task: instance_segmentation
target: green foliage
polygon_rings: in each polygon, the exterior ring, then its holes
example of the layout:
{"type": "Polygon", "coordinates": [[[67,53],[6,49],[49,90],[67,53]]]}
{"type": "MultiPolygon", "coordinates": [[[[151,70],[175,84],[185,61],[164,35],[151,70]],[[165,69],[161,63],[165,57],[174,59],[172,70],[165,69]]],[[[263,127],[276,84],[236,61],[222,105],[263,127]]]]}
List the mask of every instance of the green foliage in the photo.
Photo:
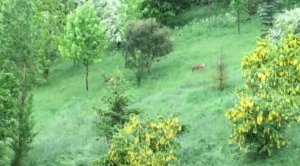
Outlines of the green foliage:
{"type": "Polygon", "coordinates": [[[0,75],[0,165],[7,166],[5,165],[10,165],[12,158],[13,158],[11,146],[13,140],[16,136],[18,131],[17,129],[18,125],[17,117],[18,105],[19,89],[19,85],[15,77],[11,74],[1,72],[0,75]]]}
{"type": "Polygon", "coordinates": [[[163,1],[159,0],[160,1],[154,0],[144,0],[141,4],[140,8],[141,12],[143,18],[155,18],[158,22],[163,24],[167,24],[167,20],[174,16],[175,16],[175,11],[174,6],[171,5],[173,4],[167,1],[163,1]]]}
{"type": "Polygon", "coordinates": [[[95,61],[100,60],[101,53],[103,52],[107,45],[107,41],[106,36],[103,30],[100,25],[100,22],[97,16],[94,6],[91,1],[90,1],[78,7],[75,11],[70,13],[68,17],[67,23],[65,27],[65,34],[59,47],[59,49],[63,57],[70,58],[83,64],[86,70],[86,90],[89,90],[88,83],[88,68],[91,63],[95,61]]]}
{"type": "Polygon", "coordinates": [[[127,28],[125,32],[125,40],[123,44],[124,50],[125,66],[131,69],[135,69],[136,76],[139,84],[144,71],[147,70],[149,75],[151,72],[151,68],[153,63],[169,53],[173,47],[168,30],[164,28],[161,28],[159,24],[153,19],[148,19],[144,20],[136,21],[129,22],[127,28]]]}
{"type": "Polygon", "coordinates": [[[264,37],[266,36],[270,28],[271,29],[273,26],[274,16],[276,12],[276,8],[277,4],[276,0],[262,0],[262,2],[261,9],[257,12],[259,12],[259,16],[262,22],[263,27],[262,31],[262,35],[260,36],[264,37]]]}
{"type": "Polygon", "coordinates": [[[143,0],[140,6],[141,13],[143,18],[156,18],[157,21],[163,24],[167,24],[167,21],[174,16],[180,13],[185,9],[189,8],[191,6],[192,2],[193,1],[187,0],[188,1],[176,0],[143,0]]]}
{"type": "Polygon", "coordinates": [[[20,85],[18,101],[18,108],[16,112],[16,120],[18,124],[17,131],[12,142],[12,146],[14,153],[13,165],[21,166],[25,156],[30,149],[30,145],[35,134],[33,132],[33,124],[31,105],[32,98],[31,91],[34,85],[39,82],[40,70],[40,58],[41,56],[40,51],[42,48],[39,42],[41,35],[39,18],[41,18],[35,1],[27,0],[28,1],[20,0],[12,0],[7,4],[9,7],[2,10],[2,28],[0,32],[0,43],[3,43],[0,50],[0,61],[1,71],[13,73],[20,85]]]}
{"type": "Polygon", "coordinates": [[[279,149],[288,145],[290,140],[285,136],[285,131],[288,126],[294,122],[300,122],[300,113],[298,110],[299,105],[300,83],[299,77],[300,73],[300,59],[299,55],[300,51],[300,36],[294,36],[290,34],[283,41],[277,45],[272,45],[268,39],[266,39],[259,41],[254,51],[252,52],[242,60],[242,67],[245,80],[245,87],[238,94],[239,102],[234,108],[227,112],[227,116],[233,125],[233,130],[231,140],[236,143],[241,149],[253,151],[260,153],[267,153],[270,155],[275,149],[279,149]]]}
{"type": "Polygon", "coordinates": [[[296,6],[297,0],[278,0],[279,2],[278,3],[280,4],[278,4],[280,8],[285,8],[289,10],[290,10],[296,6]]]}
{"type": "Polygon", "coordinates": [[[107,82],[106,93],[104,99],[103,97],[103,102],[108,105],[108,110],[105,110],[101,109],[97,110],[98,118],[96,122],[97,126],[100,130],[100,136],[104,136],[105,137],[109,140],[111,139],[113,134],[118,128],[122,128],[125,123],[129,121],[129,118],[130,114],[138,114],[140,110],[136,109],[129,108],[130,103],[132,99],[132,96],[128,94],[128,84],[119,71],[116,71],[116,73],[114,77],[113,76],[111,81],[107,82]]]}
{"type": "MultiPolygon", "coordinates": [[[[43,0],[45,1],[41,1],[37,2],[37,6],[40,13],[39,21],[40,25],[39,30],[41,34],[41,37],[39,38],[39,42],[42,48],[40,51],[42,56],[41,55],[40,61],[43,72],[44,79],[47,80],[50,73],[50,68],[54,61],[57,60],[59,52],[58,47],[59,43],[59,39],[62,37],[63,33],[63,26],[65,26],[67,13],[69,13],[71,6],[65,6],[63,5],[67,5],[62,2],[62,0],[43,0]]],[[[65,3],[69,3],[71,1],[66,1],[65,3]]]]}
{"type": "Polygon", "coordinates": [[[122,7],[122,11],[120,12],[124,12],[126,16],[126,21],[135,20],[141,18],[140,6],[143,1],[144,0],[121,0],[121,3],[125,4],[122,7]]]}
{"type": "Polygon", "coordinates": [[[240,26],[241,18],[242,14],[246,11],[246,8],[248,4],[248,0],[232,0],[231,2],[231,6],[235,12],[237,17],[238,31],[239,35],[240,33],[240,26]]]}
{"type": "Polygon", "coordinates": [[[143,123],[138,120],[136,116],[131,116],[129,123],[126,124],[123,129],[114,134],[109,150],[108,155],[102,157],[93,165],[97,166],[101,165],[110,166],[126,165],[127,166],[142,166],[140,165],[149,166],[158,165],[162,166],[173,165],[179,165],[179,161],[177,153],[177,149],[179,145],[175,140],[178,135],[183,131],[183,126],[176,117],[172,117],[168,119],[159,118],[158,120],[148,120],[147,122],[143,123]]]}

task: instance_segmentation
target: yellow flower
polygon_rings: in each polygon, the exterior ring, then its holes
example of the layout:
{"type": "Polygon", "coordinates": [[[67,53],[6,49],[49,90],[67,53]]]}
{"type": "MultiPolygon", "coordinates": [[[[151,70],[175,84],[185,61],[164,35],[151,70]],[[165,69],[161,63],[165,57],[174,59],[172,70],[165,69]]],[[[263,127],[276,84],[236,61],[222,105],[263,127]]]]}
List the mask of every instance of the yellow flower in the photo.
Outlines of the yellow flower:
{"type": "Polygon", "coordinates": [[[280,72],[279,75],[282,77],[288,76],[289,75],[288,71],[282,71],[284,72],[280,72]]]}
{"type": "Polygon", "coordinates": [[[297,65],[298,63],[299,62],[295,59],[292,63],[293,65],[297,65]]]}
{"type": "Polygon", "coordinates": [[[285,65],[284,64],[283,61],[280,61],[279,63],[279,67],[280,65],[281,67],[285,65]]]}
{"type": "Polygon", "coordinates": [[[298,64],[297,67],[297,71],[300,71],[300,64],[298,64]]]}
{"type": "Polygon", "coordinates": [[[266,79],[266,75],[263,73],[257,73],[258,78],[264,83],[265,83],[266,79]]]}
{"type": "Polygon", "coordinates": [[[145,138],[147,143],[150,144],[151,138],[152,137],[148,134],[146,134],[145,138]]]}
{"type": "Polygon", "coordinates": [[[262,124],[263,118],[262,114],[259,114],[257,117],[257,124],[260,124],[258,125],[262,124]]]}
{"type": "Polygon", "coordinates": [[[257,55],[257,53],[253,53],[251,57],[251,60],[254,61],[258,61],[259,59],[257,55]]]}
{"type": "Polygon", "coordinates": [[[133,129],[134,128],[130,125],[126,125],[124,128],[124,131],[128,134],[132,133],[133,129]]]}

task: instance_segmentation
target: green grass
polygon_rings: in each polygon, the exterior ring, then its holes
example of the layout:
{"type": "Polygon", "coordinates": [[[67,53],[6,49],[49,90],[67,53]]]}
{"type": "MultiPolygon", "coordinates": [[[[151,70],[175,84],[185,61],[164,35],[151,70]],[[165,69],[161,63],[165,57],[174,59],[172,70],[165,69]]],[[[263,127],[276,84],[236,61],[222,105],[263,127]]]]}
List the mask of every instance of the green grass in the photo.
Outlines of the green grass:
{"type": "Polygon", "coordinates": [[[221,166],[226,165],[230,166],[243,165],[297,165],[300,161],[300,141],[299,128],[292,128],[289,133],[293,136],[293,144],[288,148],[268,159],[258,159],[250,155],[241,154],[234,146],[228,144],[228,139],[232,128],[223,113],[235,104],[235,89],[243,83],[240,67],[241,58],[255,46],[255,42],[259,35],[260,26],[257,21],[253,19],[242,24],[242,35],[237,35],[235,26],[230,24],[219,27],[211,26],[216,24],[205,25],[192,23],[172,31],[172,39],[176,45],[174,51],[153,66],[153,75],[143,80],[140,87],[135,86],[134,74],[129,70],[124,69],[123,59],[118,53],[110,52],[103,56],[102,63],[92,65],[90,71],[90,91],[86,92],[84,86],[84,69],[80,66],[74,66],[72,62],[64,60],[57,61],[53,67],[49,80],[46,84],[34,90],[34,114],[36,122],[35,129],[38,133],[33,143],[33,148],[26,159],[28,165],[35,166],[53,166],[62,165],[81,166],[90,165],[92,161],[106,152],[106,146],[104,142],[97,138],[97,130],[93,125],[96,115],[94,107],[105,107],[100,99],[104,94],[104,84],[101,77],[101,73],[111,74],[114,69],[118,67],[122,70],[126,78],[132,85],[131,92],[136,98],[133,105],[146,110],[141,114],[141,118],[160,116],[168,116],[172,114],[177,114],[182,122],[188,125],[189,131],[179,138],[180,146],[181,165],[186,166],[221,166]],[[221,48],[223,48],[229,78],[228,82],[229,86],[225,91],[219,91],[214,88],[215,84],[213,78],[216,73],[216,66],[220,53],[221,48]],[[203,71],[192,72],[191,67],[198,63],[203,63],[207,65],[203,71]]]}

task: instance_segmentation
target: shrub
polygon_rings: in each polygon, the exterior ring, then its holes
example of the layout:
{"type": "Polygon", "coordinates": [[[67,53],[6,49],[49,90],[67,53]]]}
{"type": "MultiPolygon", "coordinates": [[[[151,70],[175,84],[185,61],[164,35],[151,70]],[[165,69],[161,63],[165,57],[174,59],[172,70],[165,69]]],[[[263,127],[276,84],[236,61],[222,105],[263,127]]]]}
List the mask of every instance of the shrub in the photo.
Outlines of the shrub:
{"type": "Polygon", "coordinates": [[[153,165],[165,166],[171,164],[175,165],[179,165],[179,161],[177,153],[177,149],[179,145],[175,140],[178,135],[183,131],[183,126],[176,117],[172,117],[168,119],[159,118],[158,120],[149,120],[144,123],[140,122],[136,116],[131,116],[130,122],[125,125],[123,129],[114,134],[112,141],[107,155],[100,158],[94,165],[116,166],[120,165],[135,166],[155,166],[153,165]]]}
{"type": "Polygon", "coordinates": [[[168,54],[172,50],[173,46],[170,37],[169,31],[165,28],[161,28],[159,24],[153,19],[145,19],[147,20],[133,21],[129,22],[125,32],[125,40],[123,43],[125,63],[125,66],[131,69],[137,69],[136,73],[143,73],[143,70],[147,70],[149,75],[151,72],[151,68],[153,63],[157,61],[162,57],[168,54]]]}
{"type": "Polygon", "coordinates": [[[267,153],[270,155],[275,149],[279,149],[288,145],[289,141],[285,134],[285,129],[294,122],[299,122],[300,113],[298,109],[300,103],[297,99],[300,94],[300,55],[300,35],[295,36],[290,33],[283,41],[277,45],[273,45],[268,39],[264,39],[258,42],[257,47],[247,56],[242,61],[243,74],[245,78],[245,87],[239,91],[238,96],[239,103],[226,114],[233,126],[233,131],[231,137],[231,141],[236,143],[241,149],[258,152],[259,154],[263,153],[267,153]]]}

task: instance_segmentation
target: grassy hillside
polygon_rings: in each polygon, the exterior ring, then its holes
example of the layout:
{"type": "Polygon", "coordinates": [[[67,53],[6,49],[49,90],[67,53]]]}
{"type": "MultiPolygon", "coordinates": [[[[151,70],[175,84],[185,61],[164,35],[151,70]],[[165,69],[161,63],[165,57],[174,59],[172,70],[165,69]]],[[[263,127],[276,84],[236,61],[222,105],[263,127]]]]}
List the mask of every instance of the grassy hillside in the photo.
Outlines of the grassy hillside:
{"type": "MultiPolygon", "coordinates": [[[[172,32],[172,38],[175,44],[175,48],[173,52],[153,66],[153,75],[143,80],[141,87],[136,87],[133,72],[124,68],[122,56],[115,52],[109,52],[104,55],[101,63],[92,65],[90,71],[90,91],[86,92],[84,86],[84,70],[82,66],[74,66],[71,61],[61,60],[57,61],[51,70],[53,71],[48,83],[34,90],[34,112],[36,123],[35,129],[38,134],[34,140],[33,147],[27,158],[27,163],[32,166],[83,165],[88,165],[101,154],[105,153],[106,147],[103,141],[97,139],[97,131],[92,124],[96,117],[94,107],[105,107],[101,101],[105,87],[101,77],[101,73],[111,74],[114,69],[118,67],[122,70],[126,78],[132,85],[131,92],[136,98],[133,104],[145,110],[140,117],[168,116],[176,113],[182,121],[189,126],[189,131],[180,137],[181,149],[181,165],[186,166],[215,165],[226,165],[230,166],[237,165],[296,165],[300,158],[297,154],[300,150],[300,141],[294,143],[290,149],[265,160],[260,160],[240,154],[236,147],[228,144],[231,128],[224,114],[226,110],[234,105],[235,99],[235,88],[243,84],[240,69],[240,59],[255,46],[255,42],[259,35],[260,26],[254,18],[242,24],[242,35],[237,35],[235,25],[222,17],[203,21],[194,21],[180,28],[175,28],[172,32]],[[216,73],[216,68],[221,48],[223,48],[229,79],[229,87],[224,91],[220,92],[213,87],[215,83],[213,79],[216,73]],[[204,63],[207,67],[202,71],[192,72],[191,67],[198,63],[204,63]],[[216,28],[215,24],[222,25],[216,28]]],[[[196,8],[191,14],[197,15],[196,8]]],[[[300,129],[292,129],[293,134],[300,129]]],[[[299,134],[293,138],[300,138],[299,134]]],[[[184,18],[188,16],[180,16],[184,18]]]]}

